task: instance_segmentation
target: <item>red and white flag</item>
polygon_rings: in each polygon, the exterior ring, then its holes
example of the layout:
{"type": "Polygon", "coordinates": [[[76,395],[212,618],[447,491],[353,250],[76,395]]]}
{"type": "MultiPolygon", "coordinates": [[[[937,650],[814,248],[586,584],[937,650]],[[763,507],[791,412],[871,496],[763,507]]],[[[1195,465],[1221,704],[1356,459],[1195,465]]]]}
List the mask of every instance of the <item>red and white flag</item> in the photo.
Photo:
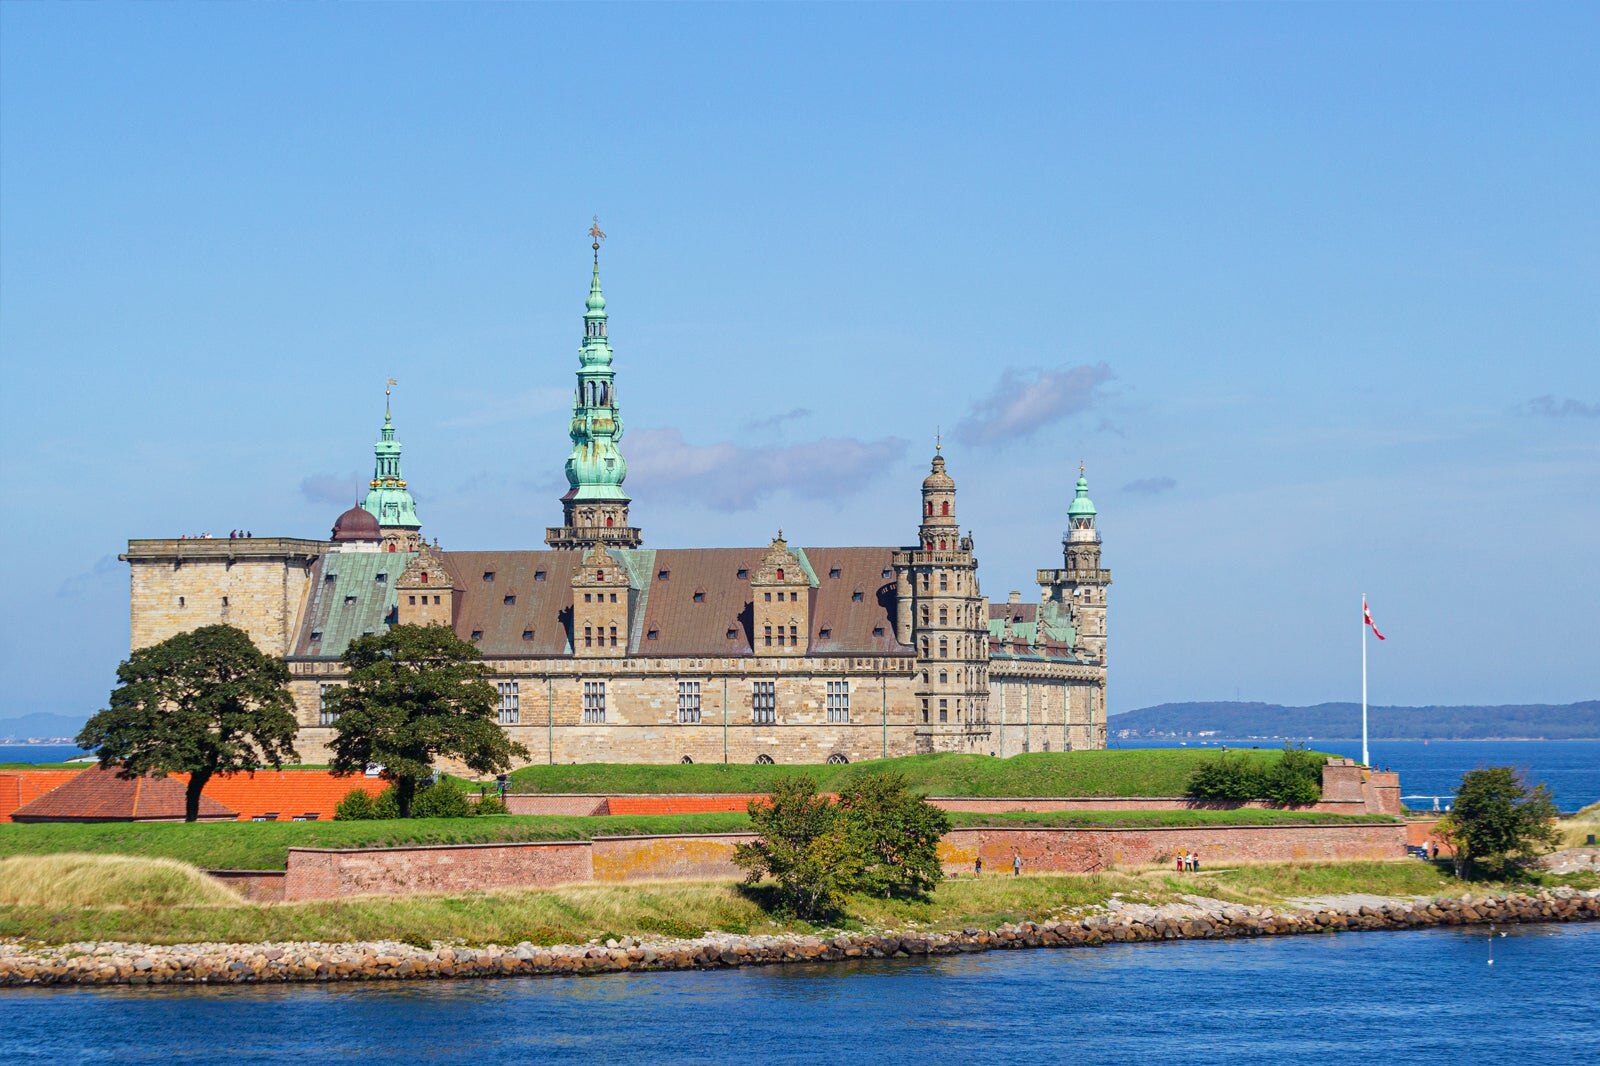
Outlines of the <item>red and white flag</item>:
{"type": "Polygon", "coordinates": [[[1371,628],[1377,639],[1382,640],[1386,639],[1376,626],[1372,618],[1371,613],[1363,596],[1363,612],[1365,624],[1371,628]]]}

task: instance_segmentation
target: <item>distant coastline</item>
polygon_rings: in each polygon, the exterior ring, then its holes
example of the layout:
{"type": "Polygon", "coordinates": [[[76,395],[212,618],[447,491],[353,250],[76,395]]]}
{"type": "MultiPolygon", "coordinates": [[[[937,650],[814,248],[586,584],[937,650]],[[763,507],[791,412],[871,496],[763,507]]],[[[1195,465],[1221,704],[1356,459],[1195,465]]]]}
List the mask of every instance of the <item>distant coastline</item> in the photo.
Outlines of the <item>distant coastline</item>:
{"type": "MultiPolygon", "coordinates": [[[[1165,739],[1187,741],[1243,740],[1257,742],[1357,740],[1362,736],[1360,704],[1330,703],[1301,707],[1253,702],[1190,702],[1165,704],[1112,715],[1108,720],[1108,734],[1115,739],[1165,739]]],[[[1600,699],[1564,705],[1435,706],[1416,707],[1372,706],[1367,711],[1367,739],[1387,741],[1547,741],[1600,739],[1600,699]]]]}

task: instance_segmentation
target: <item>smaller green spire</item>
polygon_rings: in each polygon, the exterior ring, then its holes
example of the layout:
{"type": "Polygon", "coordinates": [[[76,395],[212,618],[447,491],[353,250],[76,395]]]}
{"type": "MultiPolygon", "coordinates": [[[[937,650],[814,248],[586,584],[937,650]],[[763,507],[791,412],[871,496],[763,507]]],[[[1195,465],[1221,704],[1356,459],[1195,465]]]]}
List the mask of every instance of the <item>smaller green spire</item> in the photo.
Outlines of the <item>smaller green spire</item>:
{"type": "Polygon", "coordinates": [[[390,403],[390,396],[396,381],[391,377],[386,383],[384,420],[379,439],[374,445],[375,457],[374,475],[369,482],[369,491],[361,505],[377,518],[381,528],[399,528],[415,530],[420,528],[414,502],[401,471],[401,444],[396,438],[390,403]]]}
{"type": "Polygon", "coordinates": [[[1088,494],[1088,484],[1084,471],[1084,465],[1080,461],[1080,475],[1076,482],[1075,497],[1069,507],[1068,514],[1073,526],[1077,527],[1081,524],[1092,525],[1097,513],[1095,506],[1088,494]],[[1080,523],[1080,519],[1088,520],[1084,523],[1080,523]]]}

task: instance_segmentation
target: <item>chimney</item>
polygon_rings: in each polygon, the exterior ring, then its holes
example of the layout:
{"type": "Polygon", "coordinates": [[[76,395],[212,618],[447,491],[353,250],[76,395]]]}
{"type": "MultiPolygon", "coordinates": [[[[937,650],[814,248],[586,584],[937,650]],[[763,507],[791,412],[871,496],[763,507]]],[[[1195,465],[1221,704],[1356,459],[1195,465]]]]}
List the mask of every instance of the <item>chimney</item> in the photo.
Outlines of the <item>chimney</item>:
{"type": "Polygon", "coordinates": [[[1012,605],[1016,605],[1020,604],[1020,599],[1021,595],[1020,591],[1013,590],[1008,593],[1008,604],[1012,605]]]}

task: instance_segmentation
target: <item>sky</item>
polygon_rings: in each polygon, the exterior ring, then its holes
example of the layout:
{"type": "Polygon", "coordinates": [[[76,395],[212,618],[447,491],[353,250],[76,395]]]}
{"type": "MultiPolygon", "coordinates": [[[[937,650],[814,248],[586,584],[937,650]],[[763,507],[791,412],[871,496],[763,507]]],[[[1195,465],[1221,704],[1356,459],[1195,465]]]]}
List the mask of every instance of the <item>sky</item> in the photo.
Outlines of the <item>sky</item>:
{"type": "Polygon", "coordinates": [[[1111,571],[1109,709],[1235,698],[1297,704],[1360,698],[1361,594],[1389,639],[1368,649],[1374,703],[1568,702],[1600,694],[1600,5],[1534,5],[61,5],[0,3],[0,513],[9,609],[0,614],[0,716],[100,709],[128,650],[127,539],[208,532],[323,537],[370,473],[386,377],[424,532],[448,549],[537,548],[558,515],[594,215],[609,236],[601,255],[635,519],[650,546],[763,545],[780,527],[797,545],[906,544],[915,538],[921,480],[940,432],[988,596],[1036,598],[1035,568],[1056,566],[1078,462],[1085,462],[1111,571]]]}

